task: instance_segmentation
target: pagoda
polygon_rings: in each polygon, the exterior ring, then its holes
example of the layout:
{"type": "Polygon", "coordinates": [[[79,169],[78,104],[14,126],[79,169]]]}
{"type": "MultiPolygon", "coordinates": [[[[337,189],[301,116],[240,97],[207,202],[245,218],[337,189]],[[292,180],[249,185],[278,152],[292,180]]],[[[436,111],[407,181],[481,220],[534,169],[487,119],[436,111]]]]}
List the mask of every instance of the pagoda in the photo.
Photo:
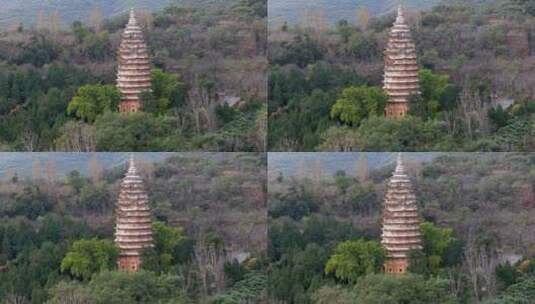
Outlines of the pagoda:
{"type": "Polygon", "coordinates": [[[131,272],[136,272],[140,269],[143,250],[153,246],[151,214],[148,202],[148,196],[145,190],[142,179],[138,173],[133,156],[130,160],[129,168],[122,182],[116,209],[115,243],[119,249],[119,254],[118,267],[120,271],[131,272]]]}
{"type": "Polygon", "coordinates": [[[401,155],[399,154],[395,171],[389,182],[384,204],[382,232],[382,243],[387,253],[387,259],[384,268],[385,272],[399,274],[405,273],[409,264],[411,250],[422,250],[422,239],[420,229],[420,223],[416,199],[409,176],[406,174],[401,155]]]}
{"type": "Polygon", "coordinates": [[[119,47],[118,56],[117,86],[122,96],[119,108],[119,112],[138,112],[141,106],[140,95],[142,92],[151,90],[151,71],[147,46],[144,41],[142,29],[137,23],[133,9],[130,11],[130,17],[127,25],[122,35],[122,40],[119,47]]]}
{"type": "Polygon", "coordinates": [[[388,42],[385,52],[384,89],[389,97],[384,114],[388,117],[404,117],[407,113],[409,109],[409,100],[411,96],[420,94],[419,77],[419,69],[417,61],[415,44],[413,42],[409,27],[406,23],[401,5],[398,7],[398,14],[395,22],[390,32],[388,42]]]}

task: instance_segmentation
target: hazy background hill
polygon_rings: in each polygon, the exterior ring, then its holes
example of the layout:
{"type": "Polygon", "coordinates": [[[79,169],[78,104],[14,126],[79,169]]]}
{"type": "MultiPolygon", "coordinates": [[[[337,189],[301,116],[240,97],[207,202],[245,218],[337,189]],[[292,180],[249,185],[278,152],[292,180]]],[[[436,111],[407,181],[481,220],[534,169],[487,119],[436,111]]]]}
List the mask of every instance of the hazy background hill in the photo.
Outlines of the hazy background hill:
{"type": "Polygon", "coordinates": [[[5,177],[6,172],[16,173],[19,177],[33,177],[34,171],[36,166],[43,168],[48,164],[52,163],[56,172],[58,177],[62,177],[74,170],[78,171],[83,175],[88,174],[90,161],[95,158],[106,170],[126,163],[129,159],[130,155],[134,155],[137,162],[146,162],[148,163],[161,161],[174,155],[191,155],[187,153],[115,153],[111,152],[95,153],[15,153],[7,152],[5,153],[0,153],[0,179],[5,177]]]}
{"type": "MultiPolygon", "coordinates": [[[[353,153],[305,152],[295,153],[273,152],[268,154],[268,169],[270,177],[277,177],[280,172],[285,176],[296,176],[300,174],[313,174],[312,172],[319,164],[322,174],[330,177],[338,171],[343,170],[349,175],[355,175],[357,172],[358,160],[365,154],[367,165],[370,170],[375,170],[394,165],[396,161],[398,153],[382,152],[353,153]]],[[[423,153],[416,152],[412,153],[402,153],[405,162],[428,162],[443,154],[438,152],[425,152],[423,153]]],[[[463,153],[448,153],[448,155],[455,156],[463,155],[463,153]]]]}
{"type": "MultiPolygon", "coordinates": [[[[381,15],[393,12],[397,7],[400,2],[399,0],[338,0],[334,1],[330,0],[270,0],[268,3],[268,12],[270,25],[274,25],[286,21],[291,24],[299,23],[307,12],[314,12],[323,11],[326,18],[329,23],[333,24],[340,20],[344,19],[352,22],[356,22],[357,8],[367,7],[372,15],[381,15]]],[[[444,2],[450,3],[458,0],[405,0],[401,1],[404,6],[412,10],[425,10],[444,2]]],[[[480,0],[470,0],[462,2],[477,2],[480,0]]]]}
{"type": "Polygon", "coordinates": [[[194,6],[202,5],[211,2],[226,2],[231,3],[235,0],[226,0],[222,1],[212,0],[0,0],[0,26],[4,27],[13,25],[21,22],[25,25],[29,25],[34,24],[40,11],[46,16],[58,11],[63,25],[70,24],[74,21],[80,20],[84,21],[88,20],[92,11],[97,7],[100,9],[104,18],[111,17],[127,12],[132,7],[141,10],[145,10],[156,11],[171,4],[194,6]]]}

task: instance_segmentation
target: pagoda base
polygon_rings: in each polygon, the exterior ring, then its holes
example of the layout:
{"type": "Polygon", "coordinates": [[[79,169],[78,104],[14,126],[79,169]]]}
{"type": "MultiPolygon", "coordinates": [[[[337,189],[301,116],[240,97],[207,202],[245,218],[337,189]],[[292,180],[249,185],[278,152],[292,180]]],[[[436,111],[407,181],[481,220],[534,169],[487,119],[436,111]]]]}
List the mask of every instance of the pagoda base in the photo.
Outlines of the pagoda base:
{"type": "Polygon", "coordinates": [[[394,274],[404,274],[407,270],[409,263],[410,262],[406,259],[389,259],[385,262],[384,267],[384,269],[385,273],[394,274]]]}
{"type": "Polygon", "coordinates": [[[398,103],[389,102],[386,106],[385,113],[386,117],[395,118],[401,118],[406,116],[408,112],[409,108],[408,103],[398,103]]]}
{"type": "Polygon", "coordinates": [[[124,113],[129,113],[138,112],[140,108],[140,103],[137,101],[122,101],[119,106],[119,112],[124,113]]]}
{"type": "Polygon", "coordinates": [[[120,256],[118,260],[118,270],[122,272],[137,272],[140,270],[141,264],[141,260],[139,256],[120,256]]]}

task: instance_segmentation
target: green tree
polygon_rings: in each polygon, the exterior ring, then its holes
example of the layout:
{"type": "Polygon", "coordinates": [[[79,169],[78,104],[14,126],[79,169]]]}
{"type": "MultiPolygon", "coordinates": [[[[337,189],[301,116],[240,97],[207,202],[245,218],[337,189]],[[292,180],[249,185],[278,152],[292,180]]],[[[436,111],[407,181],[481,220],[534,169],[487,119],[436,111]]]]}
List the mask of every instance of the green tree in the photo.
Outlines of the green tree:
{"type": "Polygon", "coordinates": [[[338,244],[334,250],[325,267],[325,273],[335,275],[335,277],[343,281],[353,283],[357,282],[359,278],[365,275],[378,272],[382,269],[386,255],[384,248],[378,243],[374,241],[354,240],[356,241],[348,241],[338,244]]]}
{"type": "Polygon", "coordinates": [[[423,238],[424,252],[430,272],[436,273],[443,264],[444,257],[447,253],[449,248],[453,245],[456,240],[453,236],[453,229],[449,228],[440,228],[429,222],[425,222],[420,225],[423,238]]]}
{"type": "Polygon", "coordinates": [[[103,271],[95,276],[88,285],[95,300],[95,304],[119,304],[142,303],[164,303],[183,304],[187,303],[185,298],[182,294],[181,288],[176,288],[181,285],[179,276],[169,275],[163,275],[157,276],[155,273],[144,271],[133,273],[103,271]]]}
{"type": "Polygon", "coordinates": [[[330,304],[334,303],[339,304],[351,304],[355,303],[353,297],[354,297],[348,289],[337,286],[333,287],[329,286],[323,286],[316,291],[312,297],[315,304],[330,304]]]}
{"type": "Polygon", "coordinates": [[[356,295],[353,303],[366,304],[395,304],[400,303],[423,304],[433,303],[436,304],[454,304],[456,302],[453,296],[449,294],[448,285],[448,281],[444,279],[433,278],[426,280],[423,276],[412,274],[406,274],[402,276],[393,276],[385,274],[373,274],[361,278],[356,284],[354,288],[356,295]]]}
{"type": "Polygon", "coordinates": [[[512,265],[508,262],[506,262],[506,263],[498,265],[496,268],[495,273],[496,271],[496,277],[501,285],[506,288],[516,283],[521,275],[521,273],[516,267],[512,265]]]}
{"type": "Polygon", "coordinates": [[[449,76],[445,75],[434,74],[431,70],[423,69],[419,72],[421,96],[413,96],[410,101],[410,105],[409,114],[417,116],[425,119],[436,118],[437,112],[442,111],[452,110],[455,108],[458,95],[458,90],[454,85],[450,83],[449,76]]]}
{"type": "Polygon", "coordinates": [[[155,246],[153,250],[148,250],[143,257],[144,259],[143,268],[149,270],[161,272],[168,270],[170,266],[177,263],[180,258],[177,254],[179,253],[180,247],[185,240],[183,228],[167,226],[164,222],[157,221],[152,224],[153,231],[154,243],[155,246]]]}
{"type": "Polygon", "coordinates": [[[140,112],[123,115],[120,113],[112,113],[108,112],[99,117],[95,123],[97,131],[96,137],[97,143],[97,150],[102,151],[123,151],[174,150],[184,149],[184,145],[181,133],[175,127],[175,119],[171,117],[157,117],[149,113],[140,112]]]}
{"type": "Polygon", "coordinates": [[[185,99],[187,94],[185,84],[181,82],[176,74],[167,73],[159,69],[153,69],[151,75],[152,79],[151,86],[152,91],[144,94],[141,99],[143,111],[151,113],[164,114],[171,108],[178,109],[185,105],[185,99]]]}
{"type": "Polygon", "coordinates": [[[359,87],[350,87],[343,90],[341,95],[331,109],[331,117],[339,120],[349,125],[358,126],[364,118],[383,115],[388,98],[387,96],[381,88],[377,87],[357,86],[359,87]]]}
{"type": "Polygon", "coordinates": [[[322,143],[315,148],[319,151],[346,152],[356,150],[359,145],[357,135],[357,130],[351,127],[347,126],[335,126],[331,127],[321,134],[322,143]]]}
{"type": "Polygon", "coordinates": [[[92,60],[103,61],[113,54],[108,31],[104,31],[96,34],[90,33],[86,35],[83,39],[82,47],[84,54],[92,60]]]}
{"type": "Polygon", "coordinates": [[[509,112],[505,110],[499,105],[498,107],[494,107],[488,110],[488,115],[489,119],[492,123],[495,130],[497,130],[508,125],[511,119],[511,116],[509,112]]]}
{"type": "Polygon", "coordinates": [[[434,120],[424,121],[418,117],[408,116],[402,119],[391,119],[384,117],[372,117],[363,121],[357,132],[358,141],[357,146],[358,150],[371,151],[403,151],[426,150],[439,150],[443,151],[454,150],[455,144],[447,135],[443,129],[442,124],[434,120]]]}
{"type": "Polygon", "coordinates": [[[61,281],[49,290],[49,299],[45,304],[58,304],[73,303],[88,304],[94,302],[94,298],[92,297],[90,289],[88,287],[76,282],[61,281]]]}
{"type": "Polygon", "coordinates": [[[310,64],[312,64],[322,59],[324,55],[324,50],[320,44],[308,35],[302,36],[299,35],[281,51],[276,53],[272,53],[271,63],[283,65],[291,63],[295,64],[300,67],[303,68],[310,64]]]}
{"type": "Polygon", "coordinates": [[[323,268],[328,257],[327,250],[319,245],[314,243],[309,243],[304,250],[293,248],[288,250],[280,259],[285,262],[276,264],[275,268],[270,276],[270,291],[273,298],[290,302],[297,302],[298,299],[309,298],[304,293],[312,288],[317,288],[317,284],[321,281],[323,268]]]}
{"type": "Polygon", "coordinates": [[[97,116],[107,111],[115,111],[120,101],[120,92],[114,85],[102,85],[99,84],[95,85],[85,85],[79,88],[76,94],[70,102],[66,111],[70,114],[73,114],[82,119],[89,122],[94,122],[97,116]]]}
{"type": "Polygon", "coordinates": [[[510,286],[505,290],[503,294],[499,296],[496,300],[490,300],[484,304],[529,304],[533,303],[533,299],[535,298],[535,278],[528,277],[523,280],[517,283],[510,286]]]}
{"type": "Polygon", "coordinates": [[[95,238],[88,240],[79,240],[74,242],[61,263],[61,271],[67,271],[75,277],[85,280],[89,280],[92,276],[94,274],[104,270],[109,270],[115,268],[118,255],[118,250],[112,242],[108,240],[99,240],[95,238]]]}
{"type": "Polygon", "coordinates": [[[268,278],[266,274],[261,273],[257,273],[253,272],[245,275],[244,279],[239,281],[225,294],[218,296],[213,300],[212,304],[229,304],[252,303],[258,303],[262,302],[262,295],[265,290],[267,283],[268,278]]]}

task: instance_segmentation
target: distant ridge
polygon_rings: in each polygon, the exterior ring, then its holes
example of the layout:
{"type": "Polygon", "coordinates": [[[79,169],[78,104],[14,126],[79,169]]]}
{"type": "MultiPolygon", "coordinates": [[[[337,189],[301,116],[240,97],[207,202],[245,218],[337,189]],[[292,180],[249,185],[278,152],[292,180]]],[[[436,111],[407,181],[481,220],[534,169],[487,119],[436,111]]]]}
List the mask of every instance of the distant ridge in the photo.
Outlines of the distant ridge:
{"type": "MultiPolygon", "coordinates": [[[[271,152],[268,156],[268,170],[271,174],[280,172],[285,176],[295,176],[299,174],[300,166],[306,164],[306,167],[310,169],[317,162],[321,163],[322,173],[325,175],[331,176],[340,170],[344,170],[348,175],[355,175],[355,165],[362,153],[340,153],[320,152],[322,153],[308,152],[289,153],[283,152],[271,152]]],[[[398,153],[388,152],[366,152],[366,156],[370,170],[380,169],[389,166],[393,167],[397,159],[398,153]]],[[[414,162],[428,162],[439,156],[445,154],[438,152],[409,152],[403,154],[404,160],[414,162]]],[[[464,153],[447,153],[447,155],[454,156],[460,156],[464,153]]]]}
{"type": "MultiPolygon", "coordinates": [[[[362,7],[367,7],[373,16],[382,15],[394,12],[400,2],[409,9],[418,10],[426,10],[440,3],[450,3],[458,0],[368,0],[269,0],[268,11],[270,26],[286,21],[290,24],[298,24],[304,13],[308,11],[316,12],[321,10],[329,23],[334,24],[340,20],[344,19],[352,23],[356,22],[357,8],[362,7]]],[[[478,2],[473,0],[463,2],[478,2]]]]}
{"type": "Polygon", "coordinates": [[[217,3],[227,2],[232,4],[235,0],[216,1],[218,0],[0,0],[0,27],[6,27],[21,22],[26,26],[35,24],[39,11],[42,11],[46,17],[58,10],[62,25],[69,25],[75,21],[79,21],[86,22],[89,18],[92,11],[96,6],[100,9],[104,18],[108,18],[127,13],[131,7],[142,10],[157,11],[172,4],[194,6],[198,6],[212,2],[217,3]]]}

